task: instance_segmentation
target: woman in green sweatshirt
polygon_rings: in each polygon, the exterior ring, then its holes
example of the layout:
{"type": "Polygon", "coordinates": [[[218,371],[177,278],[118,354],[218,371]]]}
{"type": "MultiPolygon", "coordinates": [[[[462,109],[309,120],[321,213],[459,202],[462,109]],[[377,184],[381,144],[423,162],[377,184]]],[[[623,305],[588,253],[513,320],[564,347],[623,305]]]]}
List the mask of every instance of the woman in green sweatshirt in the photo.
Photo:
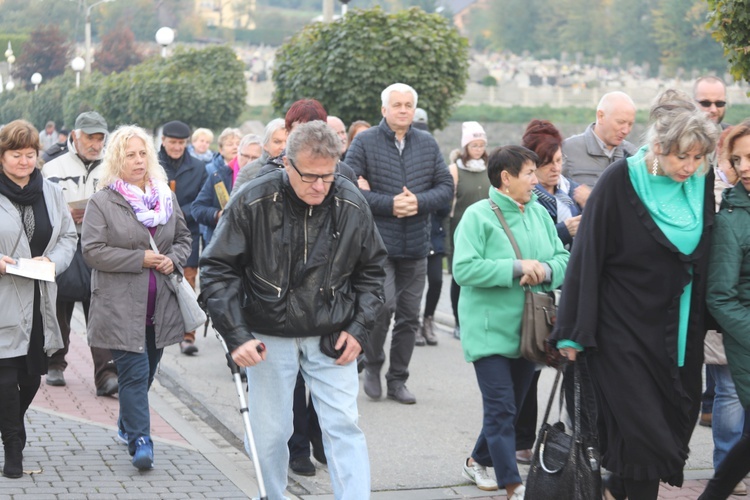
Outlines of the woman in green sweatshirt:
{"type": "Polygon", "coordinates": [[[462,330],[461,341],[466,361],[473,363],[483,400],[484,413],[483,426],[472,454],[463,465],[463,475],[484,490],[494,490],[504,485],[510,500],[522,499],[524,491],[515,458],[515,419],[534,374],[534,363],[520,357],[520,335],[524,298],[523,285],[530,285],[534,291],[551,291],[562,284],[569,255],[559,239],[553,222],[546,210],[536,200],[533,189],[538,182],[535,173],[538,157],[534,152],[519,146],[504,146],[493,151],[488,160],[488,174],[490,181],[489,200],[479,201],[468,208],[456,230],[452,276],[463,289],[459,301],[459,314],[462,330]],[[501,211],[519,247],[522,259],[517,258],[509,239],[494,210],[501,211]],[[494,467],[496,480],[489,477],[486,470],[488,466],[494,467]]]}

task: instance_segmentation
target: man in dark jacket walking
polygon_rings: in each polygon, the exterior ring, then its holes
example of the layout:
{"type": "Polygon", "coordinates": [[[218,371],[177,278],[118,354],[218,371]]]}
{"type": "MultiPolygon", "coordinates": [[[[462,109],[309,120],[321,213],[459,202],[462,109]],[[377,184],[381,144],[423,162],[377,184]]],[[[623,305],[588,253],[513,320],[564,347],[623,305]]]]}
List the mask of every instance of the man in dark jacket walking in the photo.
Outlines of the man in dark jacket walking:
{"type": "Polygon", "coordinates": [[[357,135],[347,152],[347,162],[359,177],[359,186],[368,202],[388,252],[385,287],[386,306],[371,333],[366,355],[364,390],[370,398],[379,399],[382,394],[380,374],[385,357],[383,347],[392,317],[395,313],[390,355],[390,365],[386,378],[388,387],[387,396],[403,404],[415,404],[416,398],[404,385],[409,375],[408,368],[419,327],[420,306],[425,284],[427,255],[430,249],[430,214],[450,203],[453,195],[453,181],[435,140],[429,133],[412,127],[418,97],[416,91],[408,85],[397,83],[385,89],[381,95],[383,119],[380,124],[357,135]]]}
{"type": "Polygon", "coordinates": [[[323,432],[326,456],[335,499],[370,498],[370,468],[364,436],[358,425],[357,397],[359,386],[355,359],[367,342],[369,330],[383,305],[383,286],[386,251],[366,201],[357,188],[336,173],[341,141],[325,122],[314,121],[298,125],[288,138],[284,169],[274,170],[249,182],[227,204],[208,248],[200,259],[202,295],[217,331],[224,337],[235,362],[247,370],[251,419],[268,498],[284,498],[289,458],[287,440],[292,433],[292,399],[298,372],[302,372],[314,402],[323,432]]]}
{"type": "MultiPolygon", "coordinates": [[[[197,272],[199,253],[200,231],[198,222],[194,219],[191,213],[191,207],[202,187],[207,177],[205,165],[202,161],[190,155],[187,149],[187,143],[191,133],[189,126],[181,121],[170,121],[162,127],[162,144],[158,157],[161,165],[167,174],[170,187],[175,193],[192,238],[192,250],[184,270],[184,276],[194,289],[197,272]]],[[[193,355],[199,350],[195,344],[195,331],[185,333],[184,339],[180,344],[181,353],[188,355],[193,355]]]]}

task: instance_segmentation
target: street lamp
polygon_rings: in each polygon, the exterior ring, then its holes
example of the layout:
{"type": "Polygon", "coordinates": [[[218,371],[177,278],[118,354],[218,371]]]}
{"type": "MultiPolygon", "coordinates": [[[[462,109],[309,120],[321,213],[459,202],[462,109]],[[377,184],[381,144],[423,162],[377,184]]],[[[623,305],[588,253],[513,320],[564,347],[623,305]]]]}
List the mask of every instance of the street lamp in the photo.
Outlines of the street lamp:
{"type": "Polygon", "coordinates": [[[15,86],[13,81],[8,81],[5,87],[7,91],[11,91],[14,89],[14,85],[15,86]]]}
{"type": "Polygon", "coordinates": [[[84,70],[86,64],[83,58],[78,56],[71,61],[71,65],[72,69],[76,72],[76,88],[80,88],[80,72],[84,70]]]}
{"type": "Polygon", "coordinates": [[[341,9],[341,15],[342,19],[346,14],[348,9],[348,4],[350,0],[339,0],[341,3],[342,4],[341,9]]]}
{"type": "Polygon", "coordinates": [[[15,57],[12,48],[11,42],[9,40],[8,44],[8,48],[4,54],[8,64],[8,78],[9,80],[6,86],[7,90],[11,91],[13,87],[12,82],[12,66],[15,61],[15,57]],[[10,88],[7,86],[10,85],[10,88]]]}
{"type": "Polygon", "coordinates": [[[40,83],[41,83],[43,79],[41,74],[37,72],[35,72],[31,77],[30,79],[31,83],[35,86],[34,90],[37,91],[40,83]]]}
{"type": "Polygon", "coordinates": [[[174,41],[175,35],[174,30],[168,27],[162,27],[155,33],[155,38],[157,43],[162,46],[161,54],[163,58],[167,58],[167,47],[174,41]]]}
{"type": "Polygon", "coordinates": [[[100,0],[87,7],[85,21],[85,71],[87,75],[91,73],[91,20],[90,22],[91,11],[94,7],[100,4],[114,1],[116,0],[100,0]]]}

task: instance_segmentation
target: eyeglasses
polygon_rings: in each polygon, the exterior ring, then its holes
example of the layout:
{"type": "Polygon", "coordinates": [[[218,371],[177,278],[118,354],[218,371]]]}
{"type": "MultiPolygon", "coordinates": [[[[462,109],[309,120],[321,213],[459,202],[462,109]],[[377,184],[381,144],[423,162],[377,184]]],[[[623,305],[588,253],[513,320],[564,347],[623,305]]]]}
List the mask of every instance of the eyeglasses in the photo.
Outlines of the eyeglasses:
{"type": "Polygon", "coordinates": [[[333,183],[337,175],[337,172],[326,174],[320,175],[316,174],[302,173],[296,166],[291,158],[287,157],[291,166],[297,173],[300,177],[303,182],[313,184],[319,179],[326,183],[333,183]]]}
{"type": "Polygon", "coordinates": [[[713,105],[714,105],[718,108],[722,108],[726,106],[726,101],[721,101],[699,100],[701,101],[697,101],[701,106],[705,108],[710,108],[712,104],[713,105]]]}

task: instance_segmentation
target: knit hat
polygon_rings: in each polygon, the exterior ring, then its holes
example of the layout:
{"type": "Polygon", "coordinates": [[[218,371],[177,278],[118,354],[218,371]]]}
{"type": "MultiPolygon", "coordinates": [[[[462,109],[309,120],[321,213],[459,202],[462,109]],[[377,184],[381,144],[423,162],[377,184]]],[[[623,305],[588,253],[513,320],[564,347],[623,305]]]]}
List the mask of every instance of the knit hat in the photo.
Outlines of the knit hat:
{"type": "Polygon", "coordinates": [[[478,140],[482,140],[487,144],[487,136],[483,128],[479,123],[475,121],[465,122],[462,125],[461,149],[465,148],[467,144],[473,141],[478,140]]]}
{"type": "Polygon", "coordinates": [[[166,137],[174,138],[179,139],[186,139],[190,137],[191,133],[190,129],[188,125],[180,121],[171,121],[163,125],[162,131],[162,135],[166,137]]]}

